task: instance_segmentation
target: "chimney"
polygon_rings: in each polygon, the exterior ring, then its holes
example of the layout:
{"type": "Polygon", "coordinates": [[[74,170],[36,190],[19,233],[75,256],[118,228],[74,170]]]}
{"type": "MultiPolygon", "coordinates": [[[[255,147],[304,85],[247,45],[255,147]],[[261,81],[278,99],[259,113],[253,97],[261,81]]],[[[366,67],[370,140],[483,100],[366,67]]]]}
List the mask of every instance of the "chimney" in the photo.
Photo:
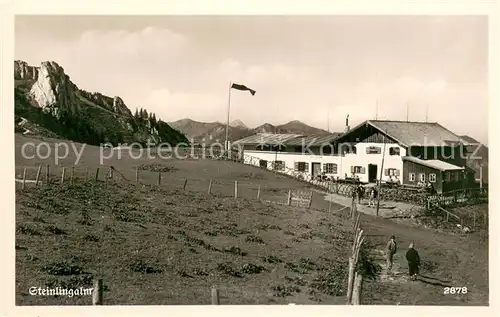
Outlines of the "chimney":
{"type": "Polygon", "coordinates": [[[346,123],[345,132],[347,132],[351,129],[350,128],[348,121],[349,115],[347,115],[346,119],[346,123]]]}

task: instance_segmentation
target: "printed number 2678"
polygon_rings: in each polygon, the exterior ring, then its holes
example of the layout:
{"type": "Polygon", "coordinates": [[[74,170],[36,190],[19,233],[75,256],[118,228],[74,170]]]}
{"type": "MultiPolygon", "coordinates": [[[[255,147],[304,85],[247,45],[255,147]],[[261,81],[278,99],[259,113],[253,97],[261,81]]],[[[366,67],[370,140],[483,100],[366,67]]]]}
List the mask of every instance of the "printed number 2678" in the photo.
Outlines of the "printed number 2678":
{"type": "Polygon", "coordinates": [[[444,289],[444,293],[445,295],[450,294],[466,294],[468,291],[467,287],[445,287],[444,289]]]}

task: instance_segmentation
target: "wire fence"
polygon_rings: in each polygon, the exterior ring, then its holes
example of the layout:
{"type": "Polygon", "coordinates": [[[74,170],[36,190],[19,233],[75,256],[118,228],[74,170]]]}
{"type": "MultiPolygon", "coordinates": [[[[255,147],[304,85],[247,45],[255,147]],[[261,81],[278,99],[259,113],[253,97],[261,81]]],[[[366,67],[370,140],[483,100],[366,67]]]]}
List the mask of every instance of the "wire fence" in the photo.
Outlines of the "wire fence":
{"type": "Polygon", "coordinates": [[[142,170],[138,167],[131,169],[120,169],[110,166],[103,166],[91,168],[84,166],[72,166],[68,167],[48,165],[40,165],[36,167],[16,168],[16,187],[21,190],[45,184],[59,184],[86,181],[96,181],[107,182],[112,181],[120,183],[133,183],[144,186],[160,186],[164,188],[181,188],[188,191],[203,192],[219,197],[230,197],[260,200],[264,202],[306,208],[320,208],[326,205],[319,196],[314,200],[318,203],[313,206],[313,191],[309,188],[301,187],[297,188],[275,187],[248,180],[240,180],[196,178],[192,177],[180,178],[173,173],[142,170]]]}

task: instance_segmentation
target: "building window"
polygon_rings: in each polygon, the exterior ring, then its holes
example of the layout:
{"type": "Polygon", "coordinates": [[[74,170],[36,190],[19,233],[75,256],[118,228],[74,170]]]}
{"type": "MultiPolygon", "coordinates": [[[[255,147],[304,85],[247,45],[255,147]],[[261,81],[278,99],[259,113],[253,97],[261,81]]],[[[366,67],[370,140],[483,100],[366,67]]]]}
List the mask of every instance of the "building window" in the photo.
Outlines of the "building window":
{"type": "Polygon", "coordinates": [[[326,163],[323,165],[323,169],[325,173],[330,174],[337,174],[337,164],[331,163],[326,163]]]}
{"type": "Polygon", "coordinates": [[[426,180],[425,173],[420,173],[419,176],[420,182],[425,182],[426,180]]]}
{"type": "Polygon", "coordinates": [[[285,170],[285,165],[284,161],[274,161],[273,163],[274,170],[282,171],[285,170]]]}
{"type": "Polygon", "coordinates": [[[444,172],[444,181],[448,182],[449,180],[450,182],[450,172],[444,172]]]}
{"type": "Polygon", "coordinates": [[[356,174],[364,174],[365,172],[365,168],[361,166],[351,166],[351,173],[356,174]]]}
{"type": "Polygon", "coordinates": [[[339,147],[341,151],[341,155],[350,154],[356,154],[357,152],[356,146],[349,143],[343,143],[345,144],[341,144],[339,147]]]}
{"type": "Polygon", "coordinates": [[[259,166],[262,168],[267,168],[267,161],[265,160],[260,160],[259,162],[259,166]]]}
{"type": "Polygon", "coordinates": [[[295,162],[295,167],[294,167],[296,171],[303,172],[308,172],[309,166],[309,164],[305,162],[295,162]]]}
{"type": "Polygon", "coordinates": [[[414,182],[415,180],[415,173],[409,173],[409,181],[414,182]]]}
{"type": "Polygon", "coordinates": [[[374,146],[370,146],[366,148],[366,153],[369,154],[381,154],[381,147],[374,146]]]}
{"type": "Polygon", "coordinates": [[[400,174],[400,173],[399,169],[391,168],[387,168],[389,169],[385,169],[385,176],[399,176],[400,174]]]}
{"type": "Polygon", "coordinates": [[[398,155],[399,157],[400,153],[400,148],[398,147],[390,147],[389,150],[389,154],[392,155],[398,155]]]}
{"type": "Polygon", "coordinates": [[[429,182],[434,183],[436,182],[436,174],[432,173],[430,173],[429,176],[429,182]]]}
{"type": "Polygon", "coordinates": [[[457,177],[458,176],[456,172],[451,172],[451,181],[456,181],[458,180],[457,177]]]}

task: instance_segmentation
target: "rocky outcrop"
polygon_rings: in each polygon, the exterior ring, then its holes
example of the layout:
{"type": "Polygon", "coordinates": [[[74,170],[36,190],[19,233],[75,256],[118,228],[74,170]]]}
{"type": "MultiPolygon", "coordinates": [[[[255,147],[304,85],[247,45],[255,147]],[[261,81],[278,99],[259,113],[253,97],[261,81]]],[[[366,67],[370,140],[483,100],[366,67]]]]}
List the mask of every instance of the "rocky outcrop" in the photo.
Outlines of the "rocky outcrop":
{"type": "Polygon", "coordinates": [[[72,113],[77,113],[79,104],[74,93],[79,89],[71,81],[69,77],[64,73],[64,69],[55,62],[43,62],[38,70],[38,78],[31,88],[29,94],[30,99],[33,101],[33,105],[41,108],[45,111],[57,117],[61,115],[61,110],[68,111],[72,113]]]}
{"type": "Polygon", "coordinates": [[[168,142],[174,140],[171,144],[188,141],[184,135],[173,129],[161,121],[157,121],[155,116],[135,117],[120,96],[110,97],[97,92],[93,93],[80,89],[74,84],[61,66],[55,62],[47,61],[37,67],[29,66],[25,61],[14,61],[16,115],[25,117],[29,120],[56,133],[62,137],[81,142],[96,144],[103,142],[119,143],[144,142],[152,138],[158,142],[168,142]]]}
{"type": "Polygon", "coordinates": [[[133,115],[130,110],[121,98],[117,96],[113,97],[106,96],[100,93],[96,92],[88,92],[83,90],[79,90],[80,95],[90,101],[91,101],[97,105],[105,108],[120,115],[129,117],[133,115]]]}
{"type": "Polygon", "coordinates": [[[125,104],[121,98],[117,96],[116,95],[113,99],[113,104],[112,108],[115,113],[126,116],[131,116],[132,114],[130,110],[125,104]]]}
{"type": "Polygon", "coordinates": [[[37,80],[38,78],[38,71],[37,67],[29,66],[26,62],[18,60],[14,62],[14,79],[17,80],[37,80]]]}

